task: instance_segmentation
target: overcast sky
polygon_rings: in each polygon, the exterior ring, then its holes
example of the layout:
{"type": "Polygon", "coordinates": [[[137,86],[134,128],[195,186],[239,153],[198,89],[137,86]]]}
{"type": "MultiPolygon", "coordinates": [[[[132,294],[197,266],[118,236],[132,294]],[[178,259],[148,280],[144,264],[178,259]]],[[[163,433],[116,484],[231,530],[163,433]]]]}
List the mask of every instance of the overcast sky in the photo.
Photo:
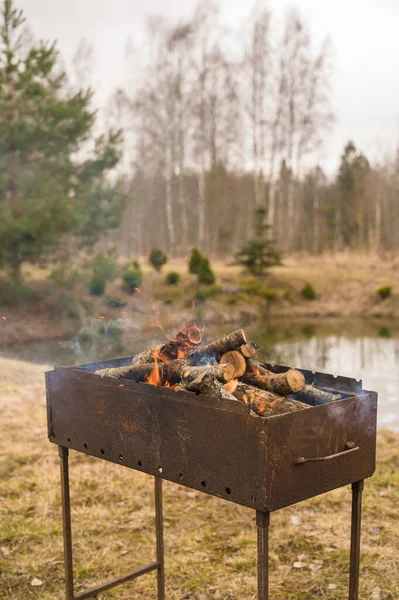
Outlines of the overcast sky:
{"type": "MultiPolygon", "coordinates": [[[[269,7],[278,19],[293,4],[299,7],[311,30],[314,39],[319,42],[327,35],[331,38],[334,49],[334,82],[333,107],[337,120],[333,130],[326,140],[323,164],[329,171],[336,167],[338,158],[346,141],[351,138],[363,150],[369,153],[386,152],[399,142],[399,0],[299,0],[295,2],[288,0],[264,0],[261,4],[269,7]]],[[[171,17],[189,15],[196,4],[196,0],[86,0],[16,0],[16,4],[24,10],[34,34],[38,37],[58,40],[60,50],[67,60],[72,56],[81,38],[86,37],[94,47],[96,64],[93,80],[99,103],[103,102],[113,88],[124,83],[124,59],[126,43],[129,36],[137,42],[142,33],[148,14],[165,13],[171,17]]],[[[220,0],[222,22],[239,31],[253,6],[254,0],[220,0]]]]}

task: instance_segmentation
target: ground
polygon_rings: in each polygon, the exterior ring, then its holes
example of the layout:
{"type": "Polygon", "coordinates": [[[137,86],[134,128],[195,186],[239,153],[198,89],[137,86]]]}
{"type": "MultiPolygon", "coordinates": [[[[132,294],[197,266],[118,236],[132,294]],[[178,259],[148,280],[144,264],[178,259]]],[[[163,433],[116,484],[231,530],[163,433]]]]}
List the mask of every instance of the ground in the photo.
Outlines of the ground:
{"type": "MultiPolygon", "coordinates": [[[[5,600],[59,600],[64,599],[59,478],[57,448],[47,441],[43,366],[3,359],[0,363],[0,548],[0,597],[5,600]]],[[[164,486],[166,573],[166,598],[173,600],[232,600],[256,598],[256,538],[254,511],[166,482],[164,486]]],[[[153,480],[150,476],[71,452],[71,483],[76,592],[153,560],[155,547],[153,493],[153,480]]],[[[347,598],[350,520],[350,489],[346,487],[272,514],[270,547],[271,559],[270,587],[273,600],[315,599],[342,600],[347,598]]],[[[376,473],[365,485],[362,544],[360,600],[396,600],[399,596],[399,541],[397,520],[399,497],[399,436],[389,431],[380,431],[378,441],[378,463],[376,473]]],[[[150,573],[135,581],[100,596],[100,600],[135,598],[145,600],[155,597],[155,573],[150,573]]]]}

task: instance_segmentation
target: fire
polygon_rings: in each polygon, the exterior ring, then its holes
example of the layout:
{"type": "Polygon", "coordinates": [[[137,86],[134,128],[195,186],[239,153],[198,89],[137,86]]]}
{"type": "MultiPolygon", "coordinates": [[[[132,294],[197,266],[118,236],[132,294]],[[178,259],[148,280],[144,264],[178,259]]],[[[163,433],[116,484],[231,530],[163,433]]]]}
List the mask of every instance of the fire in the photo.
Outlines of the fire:
{"type": "Polygon", "coordinates": [[[270,401],[269,406],[273,406],[279,401],[283,399],[280,397],[277,398],[271,402],[270,401]]]}
{"type": "Polygon", "coordinates": [[[234,379],[224,384],[224,388],[231,394],[232,394],[236,391],[238,384],[238,379],[234,379]]]}
{"type": "Polygon", "coordinates": [[[156,358],[155,363],[155,365],[153,369],[149,375],[147,379],[147,383],[152,384],[150,385],[158,386],[162,385],[159,369],[158,361],[156,358]]]}
{"type": "Polygon", "coordinates": [[[180,359],[184,357],[187,353],[184,348],[179,347],[178,350],[177,355],[177,359],[180,359]]]}
{"type": "Polygon", "coordinates": [[[4,320],[7,320],[7,317],[3,315],[2,316],[1,318],[4,320]]]}

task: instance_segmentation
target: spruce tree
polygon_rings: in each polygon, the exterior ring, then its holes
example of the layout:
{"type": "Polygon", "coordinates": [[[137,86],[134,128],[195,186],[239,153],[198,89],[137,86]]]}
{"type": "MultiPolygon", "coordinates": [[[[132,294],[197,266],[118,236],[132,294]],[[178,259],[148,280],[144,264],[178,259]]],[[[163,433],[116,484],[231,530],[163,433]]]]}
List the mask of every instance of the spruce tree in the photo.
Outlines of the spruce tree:
{"type": "Polygon", "coordinates": [[[65,244],[65,236],[81,245],[93,244],[101,230],[118,225],[122,207],[120,189],[107,182],[106,174],[119,162],[120,132],[110,132],[94,141],[94,149],[89,153],[81,150],[91,137],[96,115],[91,106],[91,90],[82,90],[75,93],[68,92],[66,75],[59,69],[56,43],[28,41],[24,35],[24,14],[14,6],[13,0],[4,0],[0,6],[0,266],[9,267],[15,278],[20,278],[20,268],[24,261],[35,262],[45,255],[55,256],[60,246],[65,244]]]}
{"type": "Polygon", "coordinates": [[[260,206],[255,212],[255,237],[244,244],[243,247],[236,257],[237,264],[245,267],[248,272],[256,276],[262,276],[269,267],[276,265],[281,264],[281,254],[276,250],[274,241],[268,238],[268,233],[271,226],[265,223],[266,217],[266,209],[260,206]]]}

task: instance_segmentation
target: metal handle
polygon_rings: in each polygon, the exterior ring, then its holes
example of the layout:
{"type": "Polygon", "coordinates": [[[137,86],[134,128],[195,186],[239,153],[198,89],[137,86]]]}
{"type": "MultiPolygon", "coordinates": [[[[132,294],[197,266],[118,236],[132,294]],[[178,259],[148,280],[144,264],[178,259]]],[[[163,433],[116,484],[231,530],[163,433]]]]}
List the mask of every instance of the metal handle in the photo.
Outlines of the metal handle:
{"type": "Polygon", "coordinates": [[[299,457],[295,459],[294,464],[299,465],[309,462],[316,462],[330,460],[359,450],[359,446],[356,446],[354,442],[348,441],[345,445],[346,450],[334,454],[322,457],[317,457],[309,458],[299,457]]]}

